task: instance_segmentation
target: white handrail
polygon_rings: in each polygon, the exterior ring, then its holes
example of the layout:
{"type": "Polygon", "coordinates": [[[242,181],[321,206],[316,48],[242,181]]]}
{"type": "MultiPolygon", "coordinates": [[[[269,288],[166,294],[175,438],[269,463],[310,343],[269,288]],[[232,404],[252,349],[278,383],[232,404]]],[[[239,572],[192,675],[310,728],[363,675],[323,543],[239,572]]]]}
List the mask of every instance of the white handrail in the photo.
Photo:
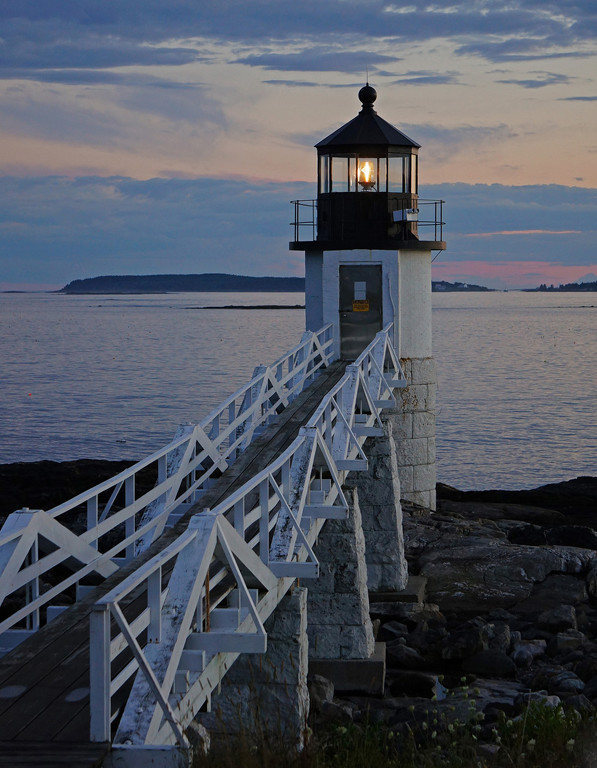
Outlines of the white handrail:
{"type": "Polygon", "coordinates": [[[393,389],[406,383],[391,341],[391,325],[381,331],[326,396],[293,443],[278,457],[214,509],[194,516],[190,529],[165,550],[144,565],[96,604],[91,626],[91,740],[137,745],[185,743],[184,729],[208,699],[224,673],[241,652],[265,651],[265,639],[262,624],[297,577],[317,577],[319,568],[311,547],[327,518],[347,516],[349,509],[341,487],[349,471],[366,467],[362,446],[368,436],[383,433],[379,411],[394,404],[393,389]],[[122,711],[113,703],[123,691],[123,686],[139,670],[122,711]],[[241,563],[259,589],[247,590],[237,563],[241,563]],[[116,659],[125,672],[113,677],[110,672],[116,659]],[[154,627],[152,641],[141,643],[146,628],[154,627]],[[224,620],[233,622],[224,630],[220,628],[224,620]],[[119,716],[116,734],[111,733],[119,716]]]}
{"type": "Polygon", "coordinates": [[[260,366],[251,380],[229,397],[198,424],[184,426],[170,443],[122,472],[46,512],[23,510],[11,514],[0,532],[0,605],[9,594],[25,589],[24,604],[0,623],[0,653],[14,646],[43,623],[42,609],[68,590],[68,603],[85,593],[81,579],[92,573],[104,578],[150,545],[176,517],[198,499],[220,473],[224,471],[250,443],[317,375],[320,369],[329,365],[333,358],[332,324],[314,332],[305,333],[300,343],[269,366],[260,366]],[[80,563],[69,577],[59,577],[49,590],[42,592],[40,578],[63,563],[73,564],[73,557],[80,563]],[[75,537],[65,516],[79,514],[82,506],[87,509],[85,530],[75,537]]]}

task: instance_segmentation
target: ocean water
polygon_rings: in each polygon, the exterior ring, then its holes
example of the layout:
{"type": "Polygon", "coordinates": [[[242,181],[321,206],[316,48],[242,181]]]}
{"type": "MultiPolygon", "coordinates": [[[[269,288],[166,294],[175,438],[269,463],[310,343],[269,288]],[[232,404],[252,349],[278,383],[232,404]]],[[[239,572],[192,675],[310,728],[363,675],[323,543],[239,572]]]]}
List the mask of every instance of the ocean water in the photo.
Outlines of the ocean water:
{"type": "Polygon", "coordinates": [[[554,293],[492,292],[434,294],[433,327],[438,383],[437,426],[438,480],[460,488],[527,488],[584,475],[597,475],[597,293],[554,293]]]}
{"type": "MultiPolygon", "coordinates": [[[[67,296],[56,294],[0,294],[0,462],[91,458],[138,459],[168,443],[180,422],[196,422],[251,377],[255,365],[272,362],[299,341],[304,325],[304,311],[289,307],[303,303],[303,294],[191,294],[126,296],[67,296]],[[288,309],[223,310],[208,307],[231,305],[285,305],[288,309]]],[[[437,438],[438,480],[462,488],[523,488],[597,472],[597,294],[532,294],[512,293],[434,294],[434,350],[438,375],[437,438]]]]}

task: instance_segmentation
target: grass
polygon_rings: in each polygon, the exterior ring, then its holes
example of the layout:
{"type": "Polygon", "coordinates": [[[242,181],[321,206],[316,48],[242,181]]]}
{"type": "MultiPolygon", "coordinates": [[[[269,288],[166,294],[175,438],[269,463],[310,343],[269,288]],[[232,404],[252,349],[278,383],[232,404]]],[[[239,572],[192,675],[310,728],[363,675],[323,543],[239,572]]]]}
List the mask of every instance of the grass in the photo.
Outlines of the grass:
{"type": "Polygon", "coordinates": [[[283,750],[284,741],[276,738],[262,739],[256,744],[246,734],[213,750],[209,755],[197,757],[193,768],[592,768],[597,765],[595,715],[530,702],[521,716],[513,719],[501,716],[493,727],[483,725],[481,713],[466,722],[450,722],[432,717],[422,724],[401,724],[400,730],[378,725],[333,726],[313,733],[308,748],[299,753],[283,750]]]}

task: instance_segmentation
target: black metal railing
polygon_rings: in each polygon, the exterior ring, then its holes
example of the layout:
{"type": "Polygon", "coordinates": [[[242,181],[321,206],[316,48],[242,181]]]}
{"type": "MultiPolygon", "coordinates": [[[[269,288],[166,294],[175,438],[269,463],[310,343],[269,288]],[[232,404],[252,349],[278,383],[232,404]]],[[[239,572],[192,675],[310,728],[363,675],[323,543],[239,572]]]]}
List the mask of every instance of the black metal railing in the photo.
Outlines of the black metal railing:
{"type": "MultiPolygon", "coordinates": [[[[290,201],[294,208],[294,219],[290,224],[293,228],[293,242],[299,242],[317,241],[317,199],[290,201]]],[[[433,227],[433,241],[443,241],[443,227],[445,223],[443,219],[443,200],[434,200],[418,198],[416,208],[405,209],[415,218],[409,220],[416,222],[417,227],[433,227]]]]}
{"type": "Polygon", "coordinates": [[[294,207],[294,221],[290,223],[293,226],[294,242],[307,241],[315,241],[317,237],[317,200],[312,199],[310,200],[295,200],[290,202],[294,207]]]}

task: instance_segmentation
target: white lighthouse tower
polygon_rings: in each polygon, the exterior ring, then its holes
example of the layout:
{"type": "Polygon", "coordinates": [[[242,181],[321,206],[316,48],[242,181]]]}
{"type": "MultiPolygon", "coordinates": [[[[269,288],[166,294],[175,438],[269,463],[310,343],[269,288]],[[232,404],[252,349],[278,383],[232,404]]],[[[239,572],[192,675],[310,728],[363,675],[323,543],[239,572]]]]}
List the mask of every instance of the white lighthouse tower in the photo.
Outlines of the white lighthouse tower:
{"type": "Polygon", "coordinates": [[[447,247],[442,239],[442,201],[423,201],[418,194],[418,151],[421,146],[380,117],[373,107],[378,94],[368,83],[358,93],[362,108],[358,115],[316,145],[318,156],[318,188],[316,201],[295,201],[294,238],[289,248],[305,252],[306,280],[306,330],[316,330],[329,322],[333,324],[337,358],[353,361],[387,323],[394,323],[394,343],[407,377],[408,387],[399,391],[398,406],[391,417],[397,448],[402,497],[435,509],[435,403],[436,381],[432,347],[431,290],[431,252],[447,247]]]}

